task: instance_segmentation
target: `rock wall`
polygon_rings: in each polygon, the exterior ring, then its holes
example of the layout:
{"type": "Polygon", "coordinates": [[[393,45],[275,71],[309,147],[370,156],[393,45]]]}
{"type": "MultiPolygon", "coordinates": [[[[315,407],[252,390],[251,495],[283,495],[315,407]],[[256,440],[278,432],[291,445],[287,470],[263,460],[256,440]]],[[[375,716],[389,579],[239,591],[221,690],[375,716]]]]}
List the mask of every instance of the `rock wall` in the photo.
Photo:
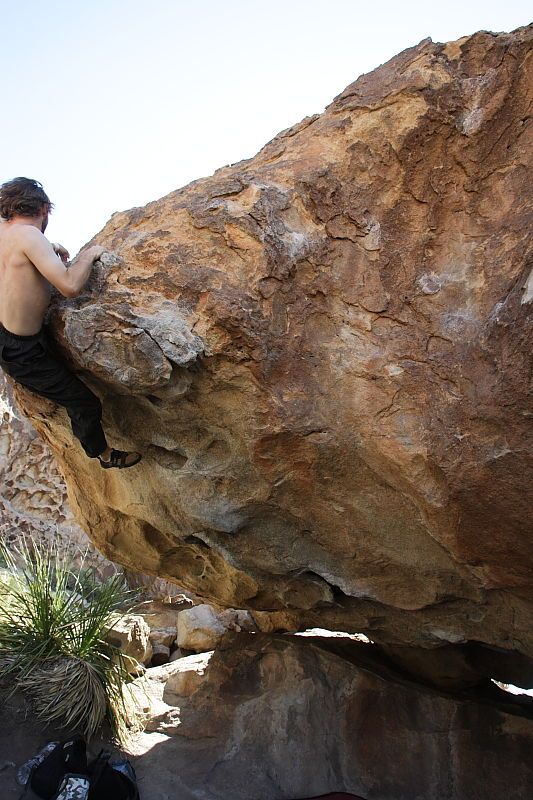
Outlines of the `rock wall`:
{"type": "Polygon", "coordinates": [[[59,546],[63,552],[68,551],[76,563],[95,566],[102,575],[108,574],[115,569],[95,548],[86,533],[77,523],[69,507],[65,482],[50,449],[27,419],[19,413],[14,401],[11,384],[0,369],[0,412],[2,419],[0,430],[0,479],[2,486],[0,501],[0,538],[11,550],[27,541],[39,542],[43,546],[59,546]]]}
{"type": "Polygon", "coordinates": [[[149,671],[138,689],[141,702],[151,711],[148,732],[140,739],[135,767],[140,777],[157,767],[158,798],[178,795],[185,800],[202,797],[206,800],[235,800],[310,797],[343,790],[364,798],[384,800],[494,800],[499,797],[522,800],[530,796],[533,774],[530,753],[533,736],[533,720],[483,702],[422,689],[361,654],[350,662],[322,645],[286,637],[233,634],[212,654],[195,655],[149,671]]]}
{"type": "Polygon", "coordinates": [[[295,611],[303,624],[363,632],[387,646],[428,648],[477,641],[512,654],[533,655],[532,607],[531,462],[528,458],[532,411],[527,389],[532,289],[529,101],[532,25],[506,34],[482,32],[445,44],[424,40],[352,83],[325,109],[275,136],[255,157],[222,168],[142,208],[116,213],[94,240],[107,250],[81,297],[55,303],[48,321],[65,355],[103,399],[105,425],[112,445],[144,452],[143,462],[131,470],[103,471],[74,441],[64,411],[19,389],[17,400],[53,451],[67,482],[74,514],[101,551],[116,562],[173,580],[206,599],[237,608],[295,611]]]}
{"type": "MultiPolygon", "coordinates": [[[[149,717],[147,728],[127,748],[137,774],[142,800],[250,800],[289,800],[346,791],[365,800],[524,800],[531,798],[533,720],[503,704],[491,706],[480,697],[462,697],[447,693],[427,690],[407,680],[364,652],[348,653],[329,643],[292,637],[237,633],[226,636],[216,651],[192,655],[150,670],[132,685],[149,717]]],[[[52,739],[66,739],[66,731],[42,726],[17,695],[2,706],[0,792],[1,800],[18,800],[21,791],[15,780],[16,769],[52,739]]],[[[124,751],[113,748],[108,739],[94,738],[89,744],[89,758],[96,757],[102,747],[113,752],[113,758],[124,758],[124,751]]],[[[336,794],[330,800],[350,800],[336,794]]]]}
{"type": "MultiPolygon", "coordinates": [[[[57,547],[61,553],[68,553],[73,565],[93,568],[102,579],[116,573],[118,567],[107,559],[95,546],[83,528],[77,523],[69,505],[65,481],[50,448],[26,417],[19,412],[13,397],[13,386],[0,369],[0,481],[2,488],[0,499],[0,539],[13,552],[25,543],[37,543],[46,548],[57,547]]],[[[125,570],[124,575],[129,585],[139,591],[141,596],[168,598],[179,595],[179,588],[167,581],[132,570],[125,570]]]]}

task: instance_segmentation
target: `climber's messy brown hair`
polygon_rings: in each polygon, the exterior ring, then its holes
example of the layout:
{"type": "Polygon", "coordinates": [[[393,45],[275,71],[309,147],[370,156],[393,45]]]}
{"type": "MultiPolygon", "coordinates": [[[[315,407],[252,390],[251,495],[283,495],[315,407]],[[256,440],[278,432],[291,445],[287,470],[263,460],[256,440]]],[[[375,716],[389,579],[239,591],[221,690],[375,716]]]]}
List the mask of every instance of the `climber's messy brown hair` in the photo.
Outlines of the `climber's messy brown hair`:
{"type": "Polygon", "coordinates": [[[6,182],[0,186],[0,216],[6,220],[10,220],[16,215],[34,217],[40,214],[44,205],[51,211],[54,205],[48,197],[39,181],[22,177],[18,177],[6,182]]]}

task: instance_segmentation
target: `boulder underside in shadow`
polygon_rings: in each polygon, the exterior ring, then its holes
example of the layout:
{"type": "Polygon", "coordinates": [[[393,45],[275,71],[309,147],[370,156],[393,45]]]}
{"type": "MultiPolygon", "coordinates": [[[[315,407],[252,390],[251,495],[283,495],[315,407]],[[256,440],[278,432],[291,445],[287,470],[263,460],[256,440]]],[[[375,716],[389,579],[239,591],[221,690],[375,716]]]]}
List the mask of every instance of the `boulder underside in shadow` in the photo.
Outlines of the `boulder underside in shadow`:
{"type": "Polygon", "coordinates": [[[513,800],[528,798],[533,781],[530,753],[533,742],[533,718],[508,713],[475,698],[463,698],[428,690],[400,678],[379,660],[352,651],[352,662],[313,643],[292,637],[228,633],[214,654],[195,655],[147,672],[152,718],[142,746],[146,751],[136,762],[137,771],[157,766],[162,786],[169,785],[184,800],[201,797],[207,800],[236,800],[310,797],[336,791],[349,792],[367,799],[490,800],[500,796],[513,800]]]}

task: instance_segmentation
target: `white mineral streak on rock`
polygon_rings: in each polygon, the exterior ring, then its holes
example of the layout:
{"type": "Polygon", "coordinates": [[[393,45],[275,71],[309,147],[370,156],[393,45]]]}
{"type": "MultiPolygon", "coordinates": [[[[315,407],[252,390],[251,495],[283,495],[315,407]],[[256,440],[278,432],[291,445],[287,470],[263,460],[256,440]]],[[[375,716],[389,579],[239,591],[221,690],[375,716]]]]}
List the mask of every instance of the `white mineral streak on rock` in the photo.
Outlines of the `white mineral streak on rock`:
{"type": "Polygon", "coordinates": [[[442,280],[441,276],[436,275],[433,273],[428,274],[424,274],[419,277],[417,282],[421,289],[423,293],[428,295],[435,294],[441,290],[442,286],[442,280]]]}
{"type": "Polygon", "coordinates": [[[522,304],[528,303],[533,300],[533,268],[530,273],[524,286],[524,294],[521,301],[522,304]]]}
{"type": "Polygon", "coordinates": [[[186,366],[197,358],[203,351],[203,343],[200,337],[192,333],[186,321],[175,306],[171,303],[162,303],[155,315],[146,315],[133,313],[132,318],[135,324],[142,329],[158,344],[162,351],[169,360],[180,366],[186,366]]]}

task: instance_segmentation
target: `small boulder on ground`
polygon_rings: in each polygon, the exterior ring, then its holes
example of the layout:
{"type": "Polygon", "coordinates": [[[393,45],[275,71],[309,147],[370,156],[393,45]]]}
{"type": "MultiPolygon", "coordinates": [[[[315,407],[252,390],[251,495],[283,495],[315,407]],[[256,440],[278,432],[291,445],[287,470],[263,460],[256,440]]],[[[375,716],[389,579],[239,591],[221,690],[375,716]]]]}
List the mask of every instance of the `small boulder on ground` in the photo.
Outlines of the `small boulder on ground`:
{"type": "Polygon", "coordinates": [[[227,629],[226,625],[222,622],[211,606],[207,604],[202,604],[181,612],[178,617],[177,628],[177,637],[178,647],[197,652],[204,652],[214,649],[227,629]]]}
{"type": "MultiPolygon", "coordinates": [[[[107,633],[107,640],[113,645],[119,648],[123,654],[146,666],[151,662],[153,651],[152,644],[149,637],[150,633],[150,628],[141,615],[134,614],[120,615],[116,614],[113,618],[112,624],[107,633]]],[[[136,664],[132,660],[130,672],[136,671],[136,664]]]]}
{"type": "Polygon", "coordinates": [[[205,678],[205,672],[212,654],[211,652],[192,655],[181,659],[179,664],[169,672],[169,676],[164,688],[163,700],[170,705],[175,704],[180,705],[179,698],[188,697],[194,693],[201,685],[205,678]]]}
{"type": "Polygon", "coordinates": [[[256,629],[264,633],[287,632],[294,632],[300,629],[299,619],[297,614],[287,611],[261,611],[253,610],[251,613],[256,629]]]}
{"type": "Polygon", "coordinates": [[[171,628],[175,630],[179,614],[184,610],[192,607],[193,602],[184,597],[177,602],[172,604],[166,603],[162,600],[154,600],[141,603],[135,610],[135,613],[141,614],[149,626],[151,630],[167,629],[171,628]]]}
{"type": "Polygon", "coordinates": [[[176,641],[177,635],[177,628],[175,627],[151,629],[149,636],[151,642],[154,647],[157,645],[162,645],[170,649],[176,641]]]}
{"type": "Polygon", "coordinates": [[[249,611],[245,610],[231,608],[221,612],[218,616],[219,621],[225,626],[226,630],[229,630],[238,632],[245,631],[249,632],[257,630],[257,627],[252,616],[249,611]]]}

